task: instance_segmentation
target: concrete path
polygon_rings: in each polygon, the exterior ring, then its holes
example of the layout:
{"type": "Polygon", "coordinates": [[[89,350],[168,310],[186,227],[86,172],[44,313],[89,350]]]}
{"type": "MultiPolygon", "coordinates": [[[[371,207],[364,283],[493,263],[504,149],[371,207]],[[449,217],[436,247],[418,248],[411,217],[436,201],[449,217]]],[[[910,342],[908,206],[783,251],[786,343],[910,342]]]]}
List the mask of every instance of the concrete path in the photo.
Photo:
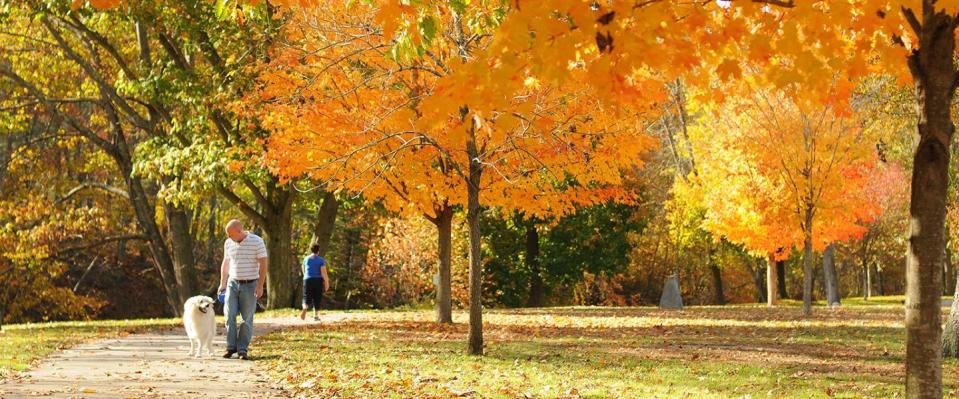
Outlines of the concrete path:
{"type": "MultiPolygon", "coordinates": [[[[159,333],[135,334],[121,338],[102,340],[80,345],[54,354],[30,370],[9,381],[0,383],[0,398],[50,397],[57,398],[276,398],[286,397],[270,381],[256,359],[256,337],[251,348],[252,362],[219,357],[225,349],[225,338],[220,324],[219,334],[214,342],[214,357],[196,359],[186,356],[190,344],[182,328],[159,333]]],[[[287,325],[306,324],[297,318],[257,320],[255,335],[263,335],[287,325]]]]}

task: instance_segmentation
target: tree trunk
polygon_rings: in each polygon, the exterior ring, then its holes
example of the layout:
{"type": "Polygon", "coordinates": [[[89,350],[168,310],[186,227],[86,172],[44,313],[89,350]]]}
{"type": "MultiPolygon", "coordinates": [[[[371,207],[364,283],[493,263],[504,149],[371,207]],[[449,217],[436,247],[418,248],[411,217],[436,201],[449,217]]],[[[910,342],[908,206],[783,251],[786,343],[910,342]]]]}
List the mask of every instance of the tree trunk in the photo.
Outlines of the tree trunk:
{"type": "Polygon", "coordinates": [[[954,126],[950,116],[951,105],[959,76],[954,65],[956,17],[946,13],[935,0],[923,0],[922,15],[913,24],[919,38],[918,47],[906,58],[914,80],[917,101],[919,142],[914,157],[910,204],[910,235],[906,269],[906,398],[942,398],[941,291],[941,269],[943,265],[945,244],[944,232],[951,147],[954,126]]]}
{"type": "Polygon", "coordinates": [[[835,265],[835,249],[833,244],[830,244],[823,253],[823,263],[824,287],[826,292],[827,304],[829,306],[840,305],[840,298],[837,273],[835,265]]]}
{"type": "Polygon", "coordinates": [[[872,295],[872,285],[871,270],[871,266],[867,264],[863,264],[864,271],[863,292],[864,300],[869,300],[872,295]]]}
{"type": "Polygon", "coordinates": [[[539,235],[535,224],[531,223],[526,229],[525,262],[530,272],[530,286],[526,305],[529,307],[543,307],[544,285],[539,256],[540,249],[539,244],[539,235]]]}
{"type": "Polygon", "coordinates": [[[712,256],[710,256],[710,267],[711,273],[714,289],[714,298],[713,302],[717,305],[723,305],[726,303],[724,295],[724,290],[721,272],[721,270],[712,260],[712,256]]]}
{"type": "Polygon", "coordinates": [[[445,205],[438,210],[435,218],[428,218],[437,226],[438,250],[438,267],[439,283],[436,289],[436,323],[452,323],[451,282],[451,257],[452,221],[454,214],[453,206],[445,205]]]}
{"type": "Polygon", "coordinates": [[[300,269],[292,247],[292,215],[293,193],[286,189],[276,189],[280,191],[272,195],[280,200],[275,202],[279,207],[273,212],[262,212],[266,222],[266,226],[261,226],[265,233],[269,260],[266,285],[267,295],[267,302],[266,307],[270,309],[293,308],[300,309],[300,298],[296,295],[299,284],[300,269]]]}
{"type": "Polygon", "coordinates": [[[769,255],[767,263],[767,305],[771,307],[776,305],[778,300],[777,285],[777,280],[782,281],[778,279],[778,265],[782,265],[782,262],[777,262],[773,255],[769,255]]]}
{"type": "Polygon", "coordinates": [[[753,258],[750,257],[743,263],[753,280],[755,291],[756,302],[761,303],[766,302],[766,291],[767,289],[766,284],[767,274],[763,263],[767,263],[764,260],[760,259],[757,265],[752,265],[753,258]]]}
{"type": "Polygon", "coordinates": [[[181,206],[175,206],[171,204],[164,204],[164,211],[168,224],[174,264],[174,274],[177,285],[177,290],[179,297],[179,303],[183,303],[192,296],[199,294],[195,267],[194,246],[194,238],[191,233],[189,212],[181,206]]]}
{"type": "Polygon", "coordinates": [[[339,206],[339,201],[333,192],[327,191],[324,194],[322,203],[317,213],[313,229],[313,234],[311,242],[320,246],[319,255],[325,256],[330,243],[334,229],[339,206]]]}
{"type": "Polygon", "coordinates": [[[480,188],[482,173],[482,165],[479,158],[479,153],[475,139],[475,124],[470,130],[470,137],[467,143],[467,154],[469,158],[467,216],[469,232],[469,299],[470,303],[469,316],[469,339],[468,352],[472,355],[482,355],[484,351],[483,344],[482,305],[482,278],[480,212],[480,188]]]}
{"type": "Polygon", "coordinates": [[[883,276],[882,272],[878,265],[874,264],[872,269],[875,277],[876,293],[880,296],[884,296],[885,294],[883,276]]]}
{"type": "Polygon", "coordinates": [[[813,274],[813,259],[812,236],[812,216],[811,207],[807,207],[807,210],[804,227],[803,268],[803,312],[806,317],[811,316],[812,308],[813,274]]]}
{"type": "Polygon", "coordinates": [[[164,238],[156,222],[155,207],[149,200],[141,180],[133,175],[132,164],[127,157],[116,157],[119,168],[123,174],[126,182],[130,202],[133,207],[138,226],[146,238],[154,262],[154,266],[159,275],[166,295],[167,301],[174,315],[180,316],[182,312],[182,302],[180,302],[173,258],[169,251],[164,238]]]}
{"type": "Polygon", "coordinates": [[[220,264],[215,260],[219,259],[222,260],[222,257],[218,257],[218,250],[222,242],[217,238],[222,237],[219,233],[220,227],[218,223],[217,212],[218,207],[217,198],[215,195],[210,198],[209,212],[210,212],[207,222],[207,248],[208,270],[218,277],[213,280],[218,284],[219,268],[220,264]]]}
{"type": "Polygon", "coordinates": [[[786,288],[786,279],[785,281],[786,274],[785,265],[785,261],[779,260],[781,261],[776,261],[776,276],[778,288],[778,294],[780,299],[788,299],[789,297],[788,292],[786,288]]]}

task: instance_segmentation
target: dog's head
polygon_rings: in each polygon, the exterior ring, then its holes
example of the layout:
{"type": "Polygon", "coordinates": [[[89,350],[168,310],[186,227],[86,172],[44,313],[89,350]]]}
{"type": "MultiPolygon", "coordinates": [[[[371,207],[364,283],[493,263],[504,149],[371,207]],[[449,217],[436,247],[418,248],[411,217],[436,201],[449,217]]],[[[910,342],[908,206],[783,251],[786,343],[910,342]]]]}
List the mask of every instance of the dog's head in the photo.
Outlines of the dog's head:
{"type": "Polygon", "coordinates": [[[203,313],[213,312],[214,301],[212,298],[205,296],[196,296],[187,300],[187,308],[191,308],[203,313]]]}

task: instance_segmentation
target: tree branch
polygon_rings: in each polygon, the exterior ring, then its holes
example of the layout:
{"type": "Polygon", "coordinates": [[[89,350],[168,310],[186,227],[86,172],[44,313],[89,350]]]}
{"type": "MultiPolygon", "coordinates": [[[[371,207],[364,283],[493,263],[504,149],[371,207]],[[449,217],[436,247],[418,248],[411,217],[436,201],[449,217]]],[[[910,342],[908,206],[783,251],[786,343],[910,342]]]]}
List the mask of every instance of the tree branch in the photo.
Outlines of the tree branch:
{"type": "Polygon", "coordinates": [[[135,124],[143,129],[148,131],[152,130],[151,122],[147,120],[141,115],[124,99],[118,94],[113,86],[108,84],[92,66],[81,57],[74,50],[66,41],[59,30],[53,26],[53,24],[48,17],[44,16],[41,21],[67,56],[81,67],[90,78],[96,82],[101,91],[105,94],[131,117],[135,124]]]}
{"type": "Polygon", "coordinates": [[[918,19],[914,13],[911,9],[904,6],[901,6],[902,13],[909,24],[911,28],[918,37],[922,37],[922,27],[918,19]]]}
{"type": "Polygon", "coordinates": [[[56,200],[54,204],[59,204],[69,199],[81,191],[88,189],[99,189],[108,193],[124,198],[129,199],[129,194],[122,189],[102,183],[92,182],[84,182],[70,190],[62,197],[56,200]]]}
{"type": "Polygon", "coordinates": [[[106,244],[117,241],[136,240],[147,240],[147,236],[132,234],[125,235],[109,236],[101,240],[84,245],[73,247],[64,248],[57,251],[58,255],[62,253],[71,252],[97,247],[106,244]]]}
{"type": "Polygon", "coordinates": [[[256,223],[262,226],[266,226],[267,222],[265,217],[250,206],[231,190],[221,184],[216,187],[218,192],[222,195],[242,212],[246,216],[251,219],[256,223]]]}
{"type": "Polygon", "coordinates": [[[46,95],[35,86],[24,79],[18,74],[12,70],[11,65],[7,59],[0,59],[0,75],[5,76],[26,90],[36,99],[43,104],[48,111],[56,115],[67,123],[71,127],[110,155],[115,157],[117,154],[117,148],[111,143],[81,124],[76,119],[61,112],[50,100],[46,95]]]}

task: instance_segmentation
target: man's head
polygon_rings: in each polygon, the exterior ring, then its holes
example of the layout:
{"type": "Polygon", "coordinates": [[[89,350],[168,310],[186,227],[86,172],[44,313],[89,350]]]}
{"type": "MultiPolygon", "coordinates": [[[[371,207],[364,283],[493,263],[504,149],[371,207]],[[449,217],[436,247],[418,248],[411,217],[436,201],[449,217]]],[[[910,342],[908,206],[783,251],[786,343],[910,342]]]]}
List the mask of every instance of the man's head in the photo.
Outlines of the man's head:
{"type": "Polygon", "coordinates": [[[320,249],[320,245],[317,243],[315,243],[311,245],[311,252],[314,254],[319,255],[320,249]]]}
{"type": "Polygon", "coordinates": [[[242,241],[246,235],[242,224],[238,219],[233,219],[228,222],[226,226],[225,231],[229,238],[237,242],[242,241]]]}

